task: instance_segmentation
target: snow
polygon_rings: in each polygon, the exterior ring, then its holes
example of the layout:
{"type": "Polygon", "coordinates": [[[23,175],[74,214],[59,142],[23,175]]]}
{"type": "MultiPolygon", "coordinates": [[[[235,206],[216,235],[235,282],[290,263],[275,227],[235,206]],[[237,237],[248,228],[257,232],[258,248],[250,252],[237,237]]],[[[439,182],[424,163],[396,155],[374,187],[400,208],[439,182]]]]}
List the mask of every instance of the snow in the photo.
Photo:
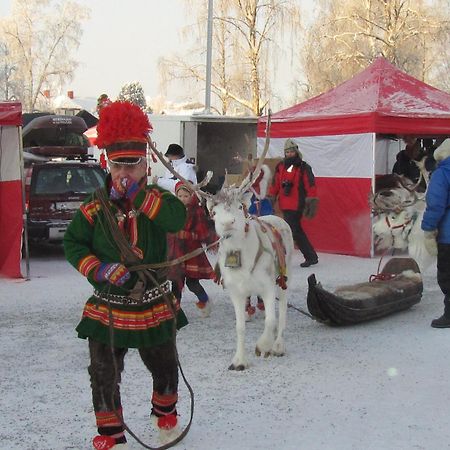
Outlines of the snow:
{"type": "MultiPolygon", "coordinates": [[[[178,333],[178,349],[183,370],[195,393],[195,409],[192,427],[186,438],[174,448],[195,450],[272,449],[290,450],[431,449],[441,448],[450,442],[448,417],[450,366],[448,359],[449,330],[431,329],[430,320],[442,314],[443,297],[437,285],[435,267],[424,273],[424,295],[421,303],[406,311],[375,321],[350,327],[330,327],[316,322],[292,308],[288,309],[288,325],[286,334],[287,354],[280,358],[258,358],[253,354],[254,345],[263,327],[263,319],[257,317],[247,325],[247,348],[251,368],[241,373],[227,370],[235,349],[234,313],[226,292],[211,282],[204,283],[214,303],[211,318],[201,318],[193,294],[186,292],[182,302],[191,323],[178,333]]],[[[89,449],[96,432],[87,370],[88,360],[87,343],[77,338],[74,330],[90,290],[89,284],[65,261],[61,251],[45,249],[31,258],[31,281],[0,280],[2,311],[0,318],[1,340],[0,392],[2,420],[0,449],[32,450],[89,449]]],[[[306,310],[307,276],[313,272],[326,289],[332,290],[341,285],[366,281],[377,270],[378,260],[319,253],[319,264],[306,269],[299,268],[302,258],[296,254],[288,299],[293,306],[306,310]]],[[[158,442],[149,420],[151,379],[134,349],[126,357],[121,388],[125,419],[129,427],[147,444],[157,446],[158,442]]],[[[182,427],[188,423],[190,403],[188,391],[181,379],[178,409],[182,427]]],[[[142,448],[129,436],[129,449],[142,448]]]]}

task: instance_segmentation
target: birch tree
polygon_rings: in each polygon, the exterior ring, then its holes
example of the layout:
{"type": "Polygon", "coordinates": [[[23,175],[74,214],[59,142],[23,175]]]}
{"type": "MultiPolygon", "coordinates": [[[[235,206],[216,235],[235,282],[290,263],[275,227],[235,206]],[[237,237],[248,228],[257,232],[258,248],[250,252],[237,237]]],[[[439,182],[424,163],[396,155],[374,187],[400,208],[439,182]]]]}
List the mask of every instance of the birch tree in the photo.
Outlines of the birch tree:
{"type": "Polygon", "coordinates": [[[321,93],[352,77],[355,73],[365,68],[378,56],[383,56],[399,68],[421,80],[429,83],[436,80],[443,48],[448,45],[450,26],[448,1],[435,1],[431,3],[423,0],[350,0],[343,2],[337,2],[326,0],[319,0],[320,12],[307,32],[305,48],[297,51],[305,69],[305,80],[298,93],[298,99],[321,93]]]}
{"type": "Polygon", "coordinates": [[[57,90],[71,79],[77,64],[73,56],[79,45],[82,32],[81,23],[89,17],[89,10],[74,1],[68,0],[13,0],[11,16],[0,19],[0,27],[1,33],[4,38],[9,60],[14,68],[11,78],[14,88],[14,96],[22,102],[24,111],[33,111],[44,89],[57,90]]]}
{"type": "MultiPolygon", "coordinates": [[[[269,77],[280,53],[280,48],[277,44],[284,32],[289,33],[292,39],[296,37],[299,21],[299,8],[296,1],[286,0],[218,0],[214,2],[213,37],[212,91],[218,104],[217,110],[223,114],[227,114],[234,108],[239,107],[256,115],[260,115],[271,94],[269,77]]],[[[163,84],[176,80],[195,81],[198,89],[201,89],[200,83],[205,81],[205,67],[204,60],[192,61],[192,55],[199,51],[203,59],[206,49],[206,1],[189,0],[190,10],[195,11],[197,16],[196,24],[184,33],[196,37],[193,49],[189,54],[189,59],[176,55],[160,60],[160,68],[163,84]]]]}

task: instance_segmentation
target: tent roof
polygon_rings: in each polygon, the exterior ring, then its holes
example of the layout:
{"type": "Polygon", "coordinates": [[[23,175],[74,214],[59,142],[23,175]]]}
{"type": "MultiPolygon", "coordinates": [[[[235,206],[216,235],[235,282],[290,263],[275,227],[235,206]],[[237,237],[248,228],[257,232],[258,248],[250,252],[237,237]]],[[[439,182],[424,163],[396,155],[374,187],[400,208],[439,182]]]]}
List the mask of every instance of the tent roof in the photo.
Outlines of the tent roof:
{"type": "Polygon", "coordinates": [[[0,102],[0,126],[11,125],[18,126],[22,124],[22,106],[20,102],[0,102]]]}
{"type": "MultiPolygon", "coordinates": [[[[398,69],[380,56],[369,67],[332,90],[272,115],[272,137],[283,137],[346,134],[370,132],[400,134],[437,135],[450,135],[450,95],[418,80],[398,69]]],[[[258,136],[263,136],[266,118],[260,120],[258,128],[258,136]]]]}

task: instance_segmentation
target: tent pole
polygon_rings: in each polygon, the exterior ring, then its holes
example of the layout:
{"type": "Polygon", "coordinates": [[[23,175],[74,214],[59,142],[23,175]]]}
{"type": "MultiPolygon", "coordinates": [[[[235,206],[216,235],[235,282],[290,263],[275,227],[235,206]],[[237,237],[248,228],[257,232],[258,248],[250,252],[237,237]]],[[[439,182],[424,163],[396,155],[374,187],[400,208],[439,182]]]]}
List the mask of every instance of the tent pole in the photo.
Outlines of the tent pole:
{"type": "Polygon", "coordinates": [[[20,167],[20,171],[22,190],[22,204],[23,212],[22,216],[23,220],[23,234],[25,254],[26,268],[26,274],[25,278],[27,281],[30,280],[30,264],[28,238],[27,216],[28,214],[26,207],[25,181],[24,166],[23,146],[22,137],[22,126],[17,127],[19,135],[19,149],[20,167]]]}
{"type": "MultiPolygon", "coordinates": [[[[375,161],[376,155],[375,151],[376,145],[376,132],[372,133],[372,184],[372,193],[376,192],[375,191],[375,179],[376,175],[375,171],[376,163],[376,159],[375,161]]],[[[371,247],[370,254],[373,259],[375,253],[374,244],[374,236],[373,229],[374,215],[373,211],[370,212],[371,218],[370,222],[371,224],[370,234],[371,238],[371,247]]]]}

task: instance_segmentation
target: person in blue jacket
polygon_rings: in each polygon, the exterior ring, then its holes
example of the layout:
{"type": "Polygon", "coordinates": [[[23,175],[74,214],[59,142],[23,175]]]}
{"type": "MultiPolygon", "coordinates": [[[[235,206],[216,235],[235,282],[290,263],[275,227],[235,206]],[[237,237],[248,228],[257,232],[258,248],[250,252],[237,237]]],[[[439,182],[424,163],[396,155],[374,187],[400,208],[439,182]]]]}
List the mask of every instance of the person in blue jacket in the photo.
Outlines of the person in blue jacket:
{"type": "Polygon", "coordinates": [[[426,207],[421,226],[425,234],[425,244],[429,253],[433,255],[437,255],[437,282],[444,295],[444,312],[442,316],[432,321],[431,326],[435,328],[450,328],[450,139],[446,139],[434,152],[434,158],[438,164],[432,175],[426,194],[426,207]]]}

